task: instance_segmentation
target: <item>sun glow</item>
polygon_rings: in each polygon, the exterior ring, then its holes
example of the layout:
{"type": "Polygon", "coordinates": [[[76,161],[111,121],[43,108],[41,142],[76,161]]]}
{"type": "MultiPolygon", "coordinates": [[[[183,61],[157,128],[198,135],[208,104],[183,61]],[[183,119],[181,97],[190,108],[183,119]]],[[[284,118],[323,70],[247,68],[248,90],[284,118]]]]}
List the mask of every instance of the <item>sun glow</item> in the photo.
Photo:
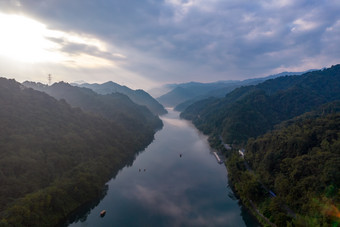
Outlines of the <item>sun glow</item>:
{"type": "Polygon", "coordinates": [[[115,67],[116,63],[111,59],[102,56],[109,56],[118,58],[118,56],[125,56],[118,53],[110,54],[107,47],[106,43],[90,35],[84,34],[69,33],[55,30],[47,29],[46,25],[31,19],[23,16],[0,14],[0,55],[11,59],[17,61],[32,63],[45,62],[51,62],[74,68],[82,67],[87,68],[106,67],[111,66],[115,67]],[[75,52],[64,50],[68,46],[82,46],[84,49],[75,52]],[[92,53],[87,52],[87,49],[97,50],[92,53]]]}
{"type": "Polygon", "coordinates": [[[0,14],[0,29],[1,33],[0,38],[0,55],[14,59],[19,61],[28,62],[58,61],[60,57],[56,54],[52,52],[57,46],[52,42],[48,41],[45,37],[47,30],[45,25],[31,19],[27,18],[23,16],[13,15],[0,14]]]}

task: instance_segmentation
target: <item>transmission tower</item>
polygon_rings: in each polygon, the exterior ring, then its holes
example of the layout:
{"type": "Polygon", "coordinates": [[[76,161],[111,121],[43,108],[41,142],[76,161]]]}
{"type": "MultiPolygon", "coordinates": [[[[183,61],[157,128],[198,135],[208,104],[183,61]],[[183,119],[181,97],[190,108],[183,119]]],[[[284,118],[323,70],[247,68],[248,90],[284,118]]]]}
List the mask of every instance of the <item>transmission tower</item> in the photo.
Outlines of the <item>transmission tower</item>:
{"type": "Polygon", "coordinates": [[[51,74],[48,74],[48,85],[51,85],[52,79],[52,78],[51,74]]]}

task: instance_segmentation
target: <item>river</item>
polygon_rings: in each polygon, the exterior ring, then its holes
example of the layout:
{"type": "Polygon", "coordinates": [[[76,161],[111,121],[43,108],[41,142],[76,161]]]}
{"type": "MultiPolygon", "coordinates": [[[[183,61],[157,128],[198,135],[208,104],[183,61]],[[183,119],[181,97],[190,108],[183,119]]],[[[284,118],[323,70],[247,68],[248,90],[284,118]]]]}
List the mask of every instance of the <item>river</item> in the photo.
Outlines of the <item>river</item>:
{"type": "Polygon", "coordinates": [[[68,226],[74,227],[81,226],[211,226],[259,226],[255,219],[246,211],[235,197],[228,183],[226,167],[218,163],[210,148],[206,137],[196,130],[190,122],[178,118],[180,113],[169,110],[169,114],[162,117],[164,128],[156,133],[154,141],[142,152],[136,158],[132,165],[124,168],[112,179],[107,183],[108,189],[105,197],[94,206],[80,213],[81,217],[68,226]],[[102,210],[106,210],[106,215],[101,218],[99,214],[102,210]]]}

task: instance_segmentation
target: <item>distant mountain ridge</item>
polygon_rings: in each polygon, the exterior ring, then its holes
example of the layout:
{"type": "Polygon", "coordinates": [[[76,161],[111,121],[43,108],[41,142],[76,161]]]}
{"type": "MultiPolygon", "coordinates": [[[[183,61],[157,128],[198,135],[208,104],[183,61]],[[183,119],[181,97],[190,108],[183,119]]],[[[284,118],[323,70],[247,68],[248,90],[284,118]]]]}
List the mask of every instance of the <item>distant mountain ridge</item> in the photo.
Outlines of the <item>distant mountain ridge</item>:
{"type": "Polygon", "coordinates": [[[230,143],[244,143],[251,137],[256,137],[271,129],[274,125],[309,111],[325,103],[340,99],[340,64],[330,68],[318,71],[309,72],[298,76],[286,76],[268,80],[260,84],[243,87],[238,88],[226,95],[225,98],[212,98],[196,102],[187,108],[181,115],[184,118],[192,121],[199,129],[208,134],[214,133],[221,134],[225,142],[230,143]]]}
{"type": "Polygon", "coordinates": [[[91,89],[82,87],[73,86],[63,82],[56,83],[50,86],[44,85],[40,83],[31,82],[25,81],[23,85],[48,94],[57,99],[65,99],[70,104],[75,107],[79,107],[85,111],[102,116],[123,124],[127,127],[133,128],[144,127],[150,127],[150,131],[162,127],[162,121],[156,116],[145,106],[138,105],[131,101],[129,97],[120,93],[114,93],[107,95],[102,95],[95,92],[91,89]]]}
{"type": "Polygon", "coordinates": [[[156,115],[162,115],[167,113],[167,112],[161,104],[146,92],[145,91],[140,89],[136,90],[133,90],[125,86],[122,86],[118,84],[111,81],[101,84],[94,83],[94,84],[85,83],[81,84],[72,84],[72,85],[91,89],[96,92],[104,95],[114,93],[121,93],[128,96],[132,101],[140,105],[143,105],[147,107],[152,112],[156,115]]]}
{"type": "Polygon", "coordinates": [[[276,74],[261,78],[257,78],[249,79],[241,81],[237,80],[219,81],[211,83],[204,83],[192,82],[180,84],[172,84],[167,87],[174,87],[171,91],[157,98],[159,102],[166,106],[173,106],[177,111],[182,111],[191,104],[197,101],[207,98],[212,97],[216,97],[220,98],[225,96],[228,93],[237,88],[242,86],[255,85],[269,79],[271,79],[287,75],[300,75],[307,72],[315,70],[309,70],[302,72],[284,72],[276,74]]]}

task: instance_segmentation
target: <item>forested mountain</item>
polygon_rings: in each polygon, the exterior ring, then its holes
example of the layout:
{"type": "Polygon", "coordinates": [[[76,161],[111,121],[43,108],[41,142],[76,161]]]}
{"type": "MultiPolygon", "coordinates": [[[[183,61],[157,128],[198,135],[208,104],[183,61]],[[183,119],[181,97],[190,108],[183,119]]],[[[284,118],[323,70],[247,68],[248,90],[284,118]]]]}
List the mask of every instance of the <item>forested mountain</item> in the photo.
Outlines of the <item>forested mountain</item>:
{"type": "Polygon", "coordinates": [[[233,156],[228,160],[229,177],[233,182],[236,190],[246,204],[251,200],[269,220],[280,226],[335,226],[339,220],[340,190],[340,103],[338,102],[324,107],[319,111],[307,114],[283,124],[273,131],[255,139],[250,139],[246,147],[245,158],[256,175],[243,167],[243,160],[233,156]],[[268,188],[276,196],[271,196],[264,188],[268,188]]]}
{"type": "Polygon", "coordinates": [[[220,146],[220,134],[226,143],[232,143],[239,146],[246,145],[243,159],[237,151],[228,152],[227,164],[228,168],[228,176],[235,190],[243,202],[264,225],[291,226],[334,226],[339,223],[340,193],[340,102],[340,64],[324,70],[310,72],[299,76],[287,76],[269,80],[257,85],[242,87],[236,89],[222,98],[213,98],[202,100],[188,107],[180,116],[192,121],[203,132],[210,135],[210,142],[220,146]]]}
{"type": "MultiPolygon", "coordinates": [[[[223,97],[227,93],[240,86],[241,86],[239,81],[228,81],[224,82],[208,83],[203,83],[193,82],[182,84],[177,85],[174,89],[156,99],[165,106],[175,107],[180,104],[181,104],[186,106],[189,101],[189,105],[195,101],[203,99],[208,97],[213,96],[223,97]]],[[[181,110],[181,106],[176,108],[181,110]]]]}
{"type": "Polygon", "coordinates": [[[255,85],[269,79],[277,78],[278,77],[288,75],[300,75],[304,72],[284,72],[281,73],[262,78],[249,79],[241,81],[237,80],[226,81],[222,81],[211,83],[203,83],[193,82],[174,85],[173,89],[167,93],[157,98],[158,101],[167,106],[174,106],[176,110],[181,111],[185,110],[188,106],[195,102],[211,97],[216,97],[221,98],[236,88],[243,86],[251,85],[255,85]]]}
{"type": "Polygon", "coordinates": [[[138,105],[131,101],[127,96],[120,93],[115,93],[104,95],[99,94],[90,89],[73,86],[63,82],[56,83],[50,86],[32,82],[24,82],[23,85],[46,93],[57,99],[65,99],[70,104],[75,107],[79,107],[85,111],[100,115],[121,124],[125,127],[138,131],[138,127],[143,127],[148,128],[152,131],[157,128],[162,127],[162,122],[158,117],[154,115],[144,106],[138,105]]]}
{"type": "Polygon", "coordinates": [[[318,71],[309,72],[299,76],[287,76],[269,80],[257,85],[243,87],[236,89],[221,99],[213,98],[197,102],[188,107],[180,116],[192,121],[200,130],[207,134],[221,134],[225,143],[244,143],[251,137],[256,137],[265,133],[279,123],[312,110],[325,103],[340,99],[340,64],[330,68],[318,71]]]}
{"type": "Polygon", "coordinates": [[[192,104],[201,100],[214,97],[217,98],[221,98],[225,96],[227,94],[232,91],[236,88],[240,87],[242,85],[236,84],[235,85],[231,85],[227,87],[223,88],[215,89],[204,94],[203,95],[195,96],[189,100],[185,99],[187,101],[184,101],[175,106],[174,110],[181,112],[183,111],[192,104]]]}
{"type": "MultiPolygon", "coordinates": [[[[73,108],[63,100],[59,101],[44,93],[26,87],[12,80],[0,78],[0,209],[0,226],[38,226],[54,226],[79,206],[96,198],[102,194],[105,182],[121,168],[127,164],[132,162],[136,154],[152,141],[155,132],[154,127],[141,124],[136,124],[133,129],[128,122],[122,122],[119,116],[113,117],[103,114],[91,114],[85,113],[79,108],[73,108]]],[[[99,108],[104,108],[104,103],[99,96],[88,101],[98,103],[99,108]]],[[[137,123],[145,120],[131,114],[127,120],[137,123]]],[[[60,86],[72,89],[68,84],[56,84],[60,86]]],[[[102,96],[112,102],[111,96],[102,96]]],[[[108,107],[109,112],[114,107],[108,107]]]]}
{"type": "Polygon", "coordinates": [[[152,97],[156,98],[161,96],[167,93],[176,87],[177,87],[177,84],[163,84],[163,85],[151,88],[152,89],[147,90],[147,91],[152,97]]]}
{"type": "Polygon", "coordinates": [[[131,100],[137,104],[146,106],[150,111],[156,115],[160,115],[168,113],[167,112],[161,104],[147,93],[143,90],[139,89],[140,90],[133,90],[125,86],[122,86],[118,84],[111,81],[101,84],[90,84],[86,83],[82,84],[78,84],[75,86],[86,87],[84,88],[89,88],[98,93],[104,95],[114,93],[120,93],[128,96],[131,100]]]}
{"type": "Polygon", "coordinates": [[[166,106],[173,107],[180,103],[181,103],[190,99],[194,98],[196,94],[193,92],[187,89],[181,87],[177,87],[175,88],[166,94],[165,94],[158,98],[157,99],[159,102],[166,106]]]}

